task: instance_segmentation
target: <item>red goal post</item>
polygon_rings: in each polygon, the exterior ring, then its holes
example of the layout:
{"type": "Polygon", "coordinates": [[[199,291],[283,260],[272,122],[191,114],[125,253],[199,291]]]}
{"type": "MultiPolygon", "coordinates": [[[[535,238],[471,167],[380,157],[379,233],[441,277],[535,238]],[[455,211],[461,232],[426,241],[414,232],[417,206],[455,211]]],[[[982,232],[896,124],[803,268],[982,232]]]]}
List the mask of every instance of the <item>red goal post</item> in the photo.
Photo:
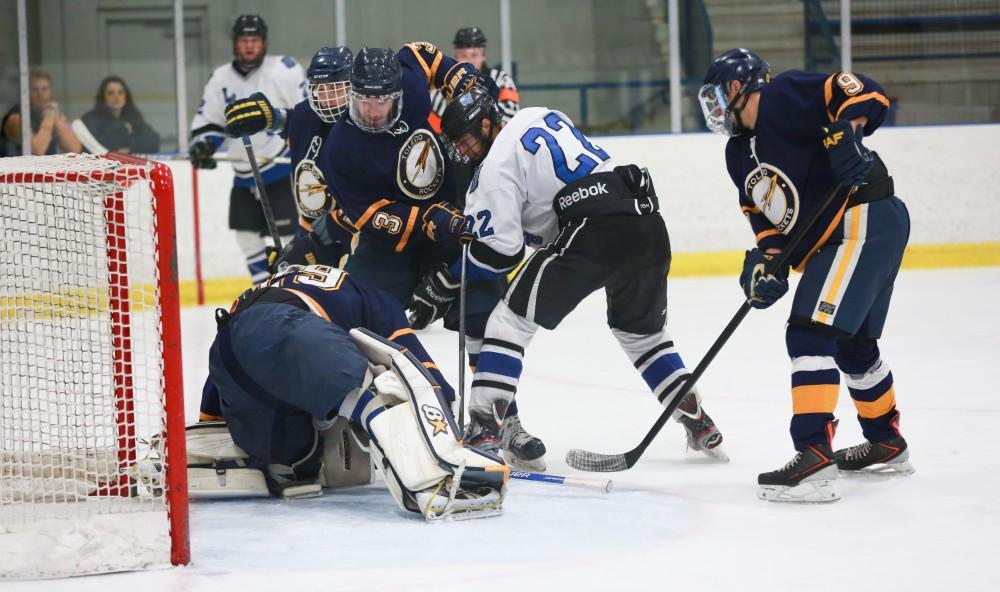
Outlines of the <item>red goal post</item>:
{"type": "Polygon", "coordinates": [[[0,556],[0,578],[54,577],[187,564],[190,560],[177,264],[172,175],[165,165],[124,155],[65,155],[0,159],[0,348],[0,556]],[[58,547],[67,537],[76,539],[66,549],[58,547]]]}

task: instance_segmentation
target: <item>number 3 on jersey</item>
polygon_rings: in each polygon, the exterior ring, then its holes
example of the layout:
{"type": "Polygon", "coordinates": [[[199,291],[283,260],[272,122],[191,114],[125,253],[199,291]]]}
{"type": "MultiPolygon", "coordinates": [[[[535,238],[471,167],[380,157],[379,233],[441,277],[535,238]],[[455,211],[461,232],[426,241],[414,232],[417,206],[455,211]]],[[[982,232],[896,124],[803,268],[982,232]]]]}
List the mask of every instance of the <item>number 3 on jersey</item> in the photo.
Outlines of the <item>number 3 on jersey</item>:
{"type": "Polygon", "coordinates": [[[537,153],[541,146],[540,139],[545,143],[552,159],[556,176],[563,182],[568,184],[578,180],[589,174],[598,166],[599,162],[592,157],[599,158],[601,162],[608,160],[609,156],[604,150],[592,144],[580,131],[554,112],[550,112],[544,119],[547,128],[537,127],[528,128],[520,139],[521,145],[533,155],[537,153]],[[556,138],[549,130],[558,131],[565,126],[582,145],[583,150],[576,155],[577,167],[573,169],[569,168],[565,151],[556,138]]]}

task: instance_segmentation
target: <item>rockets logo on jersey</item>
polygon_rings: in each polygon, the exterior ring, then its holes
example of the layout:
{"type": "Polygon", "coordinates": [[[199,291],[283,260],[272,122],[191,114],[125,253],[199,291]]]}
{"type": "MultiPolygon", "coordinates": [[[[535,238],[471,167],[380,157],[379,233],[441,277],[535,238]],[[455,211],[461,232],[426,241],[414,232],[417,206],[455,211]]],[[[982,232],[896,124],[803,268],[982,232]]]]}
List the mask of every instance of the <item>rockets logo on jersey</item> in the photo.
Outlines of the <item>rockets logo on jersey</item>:
{"type": "Polygon", "coordinates": [[[297,203],[302,214],[310,218],[317,218],[329,212],[333,205],[333,198],[328,193],[323,173],[313,160],[319,151],[323,140],[320,136],[314,136],[304,158],[296,165],[293,175],[294,182],[293,187],[297,203]]]}
{"type": "Polygon", "coordinates": [[[793,227],[797,217],[799,200],[797,190],[786,174],[775,166],[767,163],[761,163],[747,177],[744,183],[745,192],[755,205],[778,230],[785,233],[793,227]]]}
{"type": "Polygon", "coordinates": [[[443,154],[436,140],[430,131],[423,129],[417,129],[407,140],[400,149],[397,170],[397,181],[399,186],[407,196],[417,200],[427,200],[435,195],[443,183],[445,171],[443,154]]]}

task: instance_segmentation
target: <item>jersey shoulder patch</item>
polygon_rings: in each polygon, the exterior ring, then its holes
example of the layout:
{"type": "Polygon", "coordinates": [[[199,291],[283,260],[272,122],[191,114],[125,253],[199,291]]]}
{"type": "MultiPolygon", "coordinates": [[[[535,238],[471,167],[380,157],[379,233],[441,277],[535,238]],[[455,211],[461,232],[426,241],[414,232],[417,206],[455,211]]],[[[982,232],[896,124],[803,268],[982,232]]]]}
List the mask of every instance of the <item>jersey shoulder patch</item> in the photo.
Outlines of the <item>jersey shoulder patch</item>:
{"type": "Polygon", "coordinates": [[[283,64],[288,68],[294,68],[297,64],[294,59],[289,56],[283,56],[281,60],[282,64],[283,64]]]}

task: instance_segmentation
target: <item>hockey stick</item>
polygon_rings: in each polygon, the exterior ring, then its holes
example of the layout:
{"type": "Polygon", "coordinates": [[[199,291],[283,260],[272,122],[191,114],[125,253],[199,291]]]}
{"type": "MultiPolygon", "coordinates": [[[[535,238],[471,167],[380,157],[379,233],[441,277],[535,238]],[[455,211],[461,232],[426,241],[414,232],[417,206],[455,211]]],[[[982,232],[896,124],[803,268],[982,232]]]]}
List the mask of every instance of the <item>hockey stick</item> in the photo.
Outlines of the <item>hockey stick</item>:
{"type": "Polygon", "coordinates": [[[470,241],[466,240],[462,242],[462,258],[460,268],[459,299],[459,344],[458,348],[459,362],[458,396],[459,400],[459,428],[461,433],[465,434],[465,385],[466,343],[466,275],[467,261],[470,241]]]}
{"type": "Polygon", "coordinates": [[[612,492],[613,482],[609,479],[594,479],[527,472],[517,471],[510,471],[510,478],[514,479],[559,485],[570,487],[582,488],[598,490],[608,493],[612,492]]]}
{"type": "Polygon", "coordinates": [[[250,139],[247,134],[243,134],[242,139],[253,174],[264,216],[276,250],[280,254],[283,249],[281,241],[270,202],[267,196],[265,188],[260,172],[257,160],[255,157],[250,139]]]}
{"type": "MultiPolygon", "coordinates": [[[[739,309],[699,363],[680,390],[669,403],[638,446],[623,454],[606,454],[591,452],[580,449],[572,449],[566,453],[566,461],[569,466],[579,470],[597,472],[613,472],[631,469],[663,427],[681,401],[692,389],[709,365],[741,323],[751,309],[749,297],[739,309]]],[[[816,224],[822,214],[833,202],[842,187],[838,184],[811,214],[801,231],[792,238],[779,255],[767,263],[765,269],[767,273],[772,273],[785,266],[791,255],[816,224]]],[[[847,195],[848,199],[858,187],[854,185],[847,195]]]]}

